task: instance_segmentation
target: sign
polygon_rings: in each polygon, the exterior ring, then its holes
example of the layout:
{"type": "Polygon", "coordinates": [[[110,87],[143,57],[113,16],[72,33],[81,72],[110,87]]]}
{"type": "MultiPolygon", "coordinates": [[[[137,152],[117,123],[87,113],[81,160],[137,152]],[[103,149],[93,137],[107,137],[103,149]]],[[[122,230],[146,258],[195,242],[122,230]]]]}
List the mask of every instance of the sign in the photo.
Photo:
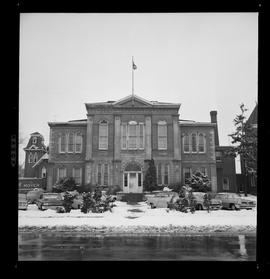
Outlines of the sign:
{"type": "Polygon", "coordinates": [[[19,178],[19,191],[22,192],[27,192],[33,190],[35,188],[40,188],[44,189],[46,184],[45,183],[46,179],[42,178],[19,178]]]}

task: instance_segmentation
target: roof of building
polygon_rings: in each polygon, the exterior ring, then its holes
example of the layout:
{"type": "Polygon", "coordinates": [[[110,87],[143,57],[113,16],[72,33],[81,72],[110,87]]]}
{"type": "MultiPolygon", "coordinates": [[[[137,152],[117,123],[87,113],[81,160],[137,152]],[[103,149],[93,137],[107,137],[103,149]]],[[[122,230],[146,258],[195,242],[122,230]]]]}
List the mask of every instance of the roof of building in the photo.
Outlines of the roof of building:
{"type": "Polygon", "coordinates": [[[49,156],[48,158],[48,153],[46,153],[32,166],[33,168],[40,164],[43,160],[48,160],[49,156]]]}
{"type": "Polygon", "coordinates": [[[252,124],[257,124],[258,122],[257,118],[258,110],[258,104],[256,104],[256,105],[252,112],[247,121],[247,123],[252,124]]]}

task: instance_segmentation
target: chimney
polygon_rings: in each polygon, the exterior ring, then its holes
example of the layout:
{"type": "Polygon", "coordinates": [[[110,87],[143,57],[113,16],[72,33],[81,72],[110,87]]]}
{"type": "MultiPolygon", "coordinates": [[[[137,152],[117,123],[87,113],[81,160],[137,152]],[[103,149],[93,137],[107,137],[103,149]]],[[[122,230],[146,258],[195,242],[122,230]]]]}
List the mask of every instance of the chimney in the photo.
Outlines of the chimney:
{"type": "Polygon", "coordinates": [[[217,111],[210,111],[211,123],[215,123],[216,124],[214,129],[215,135],[215,145],[218,146],[219,146],[219,138],[218,133],[217,118],[217,111]]]}

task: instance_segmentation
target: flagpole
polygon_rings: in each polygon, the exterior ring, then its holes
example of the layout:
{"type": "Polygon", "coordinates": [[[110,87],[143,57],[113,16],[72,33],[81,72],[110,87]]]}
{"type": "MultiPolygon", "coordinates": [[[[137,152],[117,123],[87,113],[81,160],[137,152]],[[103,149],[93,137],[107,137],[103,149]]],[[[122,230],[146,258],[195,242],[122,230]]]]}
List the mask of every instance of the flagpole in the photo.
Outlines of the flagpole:
{"type": "Polygon", "coordinates": [[[132,57],[132,100],[134,97],[134,75],[133,62],[134,64],[133,59],[133,55],[132,57]]]}

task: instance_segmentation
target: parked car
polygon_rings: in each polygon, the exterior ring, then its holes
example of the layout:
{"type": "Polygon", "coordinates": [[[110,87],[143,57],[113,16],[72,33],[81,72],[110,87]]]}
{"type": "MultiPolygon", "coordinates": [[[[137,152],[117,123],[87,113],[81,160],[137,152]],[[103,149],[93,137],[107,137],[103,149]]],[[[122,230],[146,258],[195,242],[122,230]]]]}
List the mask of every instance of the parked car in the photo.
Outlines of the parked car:
{"type": "Polygon", "coordinates": [[[27,194],[27,199],[28,203],[34,203],[39,199],[40,199],[42,195],[44,192],[44,190],[40,188],[34,188],[34,189],[28,192],[27,192],[26,196],[27,194]]]}
{"type": "Polygon", "coordinates": [[[55,209],[60,206],[63,206],[63,198],[61,194],[59,193],[43,193],[42,197],[39,199],[38,199],[36,203],[39,209],[41,210],[45,210],[50,208],[51,209],[55,209]]]}
{"type": "Polygon", "coordinates": [[[169,192],[163,191],[165,192],[159,192],[145,195],[146,199],[147,199],[146,202],[151,205],[151,208],[167,208],[169,202],[171,201],[172,197],[179,197],[177,193],[175,192],[169,192]]]}
{"type": "MultiPolygon", "coordinates": [[[[207,209],[207,208],[204,202],[204,197],[205,193],[203,192],[193,192],[193,195],[195,199],[196,203],[196,210],[203,210],[207,209]]],[[[212,198],[210,201],[210,209],[213,210],[217,210],[222,208],[222,200],[220,199],[212,198]]]]}
{"type": "Polygon", "coordinates": [[[254,200],[250,199],[247,197],[243,197],[239,195],[239,197],[241,200],[241,204],[240,208],[243,209],[251,209],[255,207],[256,207],[256,202],[254,200]]]}
{"type": "Polygon", "coordinates": [[[227,192],[224,192],[216,194],[214,198],[222,201],[222,208],[224,208],[234,210],[239,210],[241,207],[241,203],[242,205],[241,199],[238,194],[234,193],[227,192]]]}
{"type": "Polygon", "coordinates": [[[18,201],[18,209],[21,210],[27,210],[28,204],[26,194],[20,193],[19,192],[18,201]]]}

